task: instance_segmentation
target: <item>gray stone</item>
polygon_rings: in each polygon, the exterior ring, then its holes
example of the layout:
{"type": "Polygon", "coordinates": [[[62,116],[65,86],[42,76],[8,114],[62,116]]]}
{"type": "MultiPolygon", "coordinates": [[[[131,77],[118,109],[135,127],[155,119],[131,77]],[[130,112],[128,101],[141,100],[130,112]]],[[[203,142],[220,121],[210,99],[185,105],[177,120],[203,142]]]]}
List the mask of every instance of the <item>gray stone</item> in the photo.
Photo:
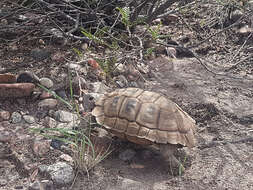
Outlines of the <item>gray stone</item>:
{"type": "Polygon", "coordinates": [[[243,15],[243,12],[241,10],[238,9],[234,10],[231,14],[231,20],[234,22],[238,21],[243,15]]]}
{"type": "Polygon", "coordinates": [[[8,181],[4,179],[0,179],[0,187],[6,186],[8,183],[8,181]]]}
{"type": "Polygon", "coordinates": [[[78,64],[69,63],[68,66],[69,69],[72,70],[76,71],[80,69],[82,67],[78,64]]]}
{"type": "Polygon", "coordinates": [[[48,98],[50,99],[45,99],[39,102],[38,105],[39,109],[43,110],[48,109],[54,109],[55,108],[57,104],[57,100],[55,99],[48,98]]]}
{"type": "Polygon", "coordinates": [[[123,160],[124,161],[129,161],[135,156],[136,152],[135,151],[131,149],[128,149],[124,151],[119,154],[119,159],[123,160]]]}
{"type": "Polygon", "coordinates": [[[129,87],[138,87],[138,84],[137,83],[133,81],[134,82],[130,82],[129,85],[129,87]]]}
{"type": "Polygon", "coordinates": [[[38,168],[41,173],[43,173],[47,172],[47,170],[49,166],[42,164],[43,165],[39,165],[38,168]]]}
{"type": "Polygon", "coordinates": [[[13,124],[20,123],[22,121],[22,117],[20,113],[18,112],[13,112],[11,116],[11,123],[15,123],[13,124]]]}
{"type": "Polygon", "coordinates": [[[124,75],[121,75],[117,76],[114,80],[117,85],[119,88],[123,88],[128,86],[128,82],[125,76],[124,75]]]}
{"type": "Polygon", "coordinates": [[[65,111],[61,110],[59,110],[55,112],[54,116],[57,121],[64,122],[69,122],[76,121],[78,118],[78,116],[70,112],[65,111]]]}
{"type": "Polygon", "coordinates": [[[40,82],[41,85],[49,89],[53,87],[53,85],[54,85],[52,80],[48,78],[41,78],[39,82],[40,82]]]}
{"type": "Polygon", "coordinates": [[[106,93],[106,91],[110,88],[108,87],[103,83],[101,82],[95,82],[93,83],[92,84],[93,88],[93,92],[95,93],[99,93],[102,94],[106,93]]]}
{"type": "Polygon", "coordinates": [[[24,115],[23,118],[28,124],[31,124],[35,123],[35,118],[32,116],[28,115],[24,115]]]}
{"type": "Polygon", "coordinates": [[[43,120],[43,125],[47,127],[48,128],[55,128],[57,124],[57,121],[54,121],[56,120],[48,116],[46,116],[43,120]]]}
{"type": "Polygon", "coordinates": [[[63,185],[68,184],[72,182],[74,178],[74,171],[72,167],[66,163],[64,162],[58,162],[54,164],[49,166],[47,169],[47,173],[51,176],[51,178],[54,182],[55,184],[59,185],[63,185]]]}

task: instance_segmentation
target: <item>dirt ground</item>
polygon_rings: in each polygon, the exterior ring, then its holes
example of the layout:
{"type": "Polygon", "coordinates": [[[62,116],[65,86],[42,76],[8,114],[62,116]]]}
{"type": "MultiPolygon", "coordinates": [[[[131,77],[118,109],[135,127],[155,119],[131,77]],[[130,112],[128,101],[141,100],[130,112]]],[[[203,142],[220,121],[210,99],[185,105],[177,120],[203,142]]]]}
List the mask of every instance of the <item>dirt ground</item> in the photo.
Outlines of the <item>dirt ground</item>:
{"type": "MultiPolygon", "coordinates": [[[[57,189],[90,190],[186,190],[192,189],[197,190],[207,189],[224,190],[253,190],[253,184],[253,71],[252,61],[247,63],[230,74],[215,74],[209,71],[195,58],[172,59],[165,57],[152,60],[146,63],[156,72],[145,76],[144,88],[161,93],[173,100],[196,120],[198,128],[197,132],[198,146],[192,149],[184,148],[178,151],[177,156],[184,161],[185,171],[182,175],[178,175],[176,170],[171,173],[167,164],[158,153],[147,148],[136,149],[135,145],[128,143],[122,143],[120,149],[110,155],[86,175],[78,175],[73,184],[65,187],[61,187],[57,189]],[[131,161],[123,162],[118,155],[129,148],[135,150],[136,154],[131,161]]],[[[0,52],[0,66],[6,70],[0,70],[0,73],[7,72],[17,73],[24,69],[34,72],[40,77],[49,77],[56,83],[61,82],[62,76],[66,76],[67,70],[64,65],[70,60],[77,58],[73,55],[72,46],[59,46],[50,44],[45,47],[54,54],[59,53],[65,60],[60,62],[54,61],[50,58],[42,61],[34,61],[30,56],[30,51],[39,46],[38,42],[29,41],[24,44],[19,44],[16,48],[1,45],[0,52]]],[[[5,187],[0,186],[0,190],[15,189],[25,189],[28,185],[32,174],[27,172],[18,161],[10,157],[2,156],[7,152],[1,152],[5,147],[0,147],[0,182],[4,179],[11,182],[5,187]]],[[[59,154],[58,150],[50,150],[47,156],[42,159],[34,158],[30,149],[30,141],[35,135],[29,132],[29,125],[10,125],[7,130],[14,131],[17,135],[16,149],[22,161],[29,160],[30,168],[39,163],[48,164],[54,163],[58,158],[59,154]]],[[[38,102],[27,99],[23,104],[16,100],[1,101],[0,108],[12,112],[17,110],[25,112],[33,112],[38,102]]],[[[206,58],[215,63],[215,68],[224,69],[224,63],[211,60],[213,55],[207,54],[206,58]]]]}

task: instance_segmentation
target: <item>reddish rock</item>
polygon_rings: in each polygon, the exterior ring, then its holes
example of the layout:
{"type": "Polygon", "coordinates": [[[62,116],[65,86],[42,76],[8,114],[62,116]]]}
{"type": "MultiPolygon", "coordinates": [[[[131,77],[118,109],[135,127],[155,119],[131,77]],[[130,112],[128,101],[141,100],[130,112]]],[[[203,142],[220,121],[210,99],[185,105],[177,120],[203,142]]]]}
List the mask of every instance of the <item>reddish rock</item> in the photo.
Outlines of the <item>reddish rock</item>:
{"type": "Polygon", "coordinates": [[[16,76],[12,74],[0,74],[0,83],[15,83],[16,81],[16,76]]]}
{"type": "Polygon", "coordinates": [[[32,147],[34,154],[38,156],[42,156],[46,154],[50,149],[50,145],[51,141],[49,140],[35,140],[32,147]]]}
{"type": "Polygon", "coordinates": [[[46,91],[43,91],[40,96],[40,99],[45,99],[53,97],[54,96],[50,93],[46,91]]]}
{"type": "Polygon", "coordinates": [[[23,97],[30,96],[34,89],[35,85],[31,83],[16,83],[14,84],[0,84],[0,98],[12,98],[23,97]]]}
{"type": "Polygon", "coordinates": [[[0,111],[0,123],[1,121],[5,121],[9,120],[10,116],[10,113],[7,111],[0,111]]]}

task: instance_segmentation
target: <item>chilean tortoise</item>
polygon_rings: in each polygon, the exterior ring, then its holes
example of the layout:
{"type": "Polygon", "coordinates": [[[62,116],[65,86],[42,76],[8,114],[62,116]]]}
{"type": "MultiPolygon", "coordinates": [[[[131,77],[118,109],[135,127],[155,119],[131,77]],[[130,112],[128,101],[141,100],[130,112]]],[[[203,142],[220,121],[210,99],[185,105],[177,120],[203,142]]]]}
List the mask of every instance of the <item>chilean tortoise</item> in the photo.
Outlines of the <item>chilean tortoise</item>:
{"type": "Polygon", "coordinates": [[[137,144],[146,145],[157,144],[162,155],[175,166],[180,164],[173,154],[176,149],[183,146],[187,146],[190,148],[196,145],[194,134],[196,128],[195,121],[175,103],[161,95],[157,93],[136,88],[127,88],[123,89],[119,89],[110,93],[106,94],[99,98],[95,104],[96,106],[91,113],[96,117],[97,122],[105,127],[110,132],[118,137],[122,138],[137,144]]]}

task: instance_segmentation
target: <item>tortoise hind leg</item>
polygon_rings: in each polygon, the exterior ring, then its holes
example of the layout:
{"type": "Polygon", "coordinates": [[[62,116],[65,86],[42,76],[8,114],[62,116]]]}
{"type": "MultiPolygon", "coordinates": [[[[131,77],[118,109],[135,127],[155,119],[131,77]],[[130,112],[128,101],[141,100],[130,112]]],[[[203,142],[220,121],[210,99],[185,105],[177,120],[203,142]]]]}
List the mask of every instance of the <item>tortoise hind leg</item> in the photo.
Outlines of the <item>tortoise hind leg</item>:
{"type": "Polygon", "coordinates": [[[186,170],[185,169],[183,166],[177,159],[174,155],[174,151],[175,152],[177,147],[175,146],[177,145],[165,144],[160,144],[159,147],[160,151],[162,155],[165,159],[168,163],[169,162],[170,169],[175,168],[177,168],[181,170],[182,171],[186,170]]]}

